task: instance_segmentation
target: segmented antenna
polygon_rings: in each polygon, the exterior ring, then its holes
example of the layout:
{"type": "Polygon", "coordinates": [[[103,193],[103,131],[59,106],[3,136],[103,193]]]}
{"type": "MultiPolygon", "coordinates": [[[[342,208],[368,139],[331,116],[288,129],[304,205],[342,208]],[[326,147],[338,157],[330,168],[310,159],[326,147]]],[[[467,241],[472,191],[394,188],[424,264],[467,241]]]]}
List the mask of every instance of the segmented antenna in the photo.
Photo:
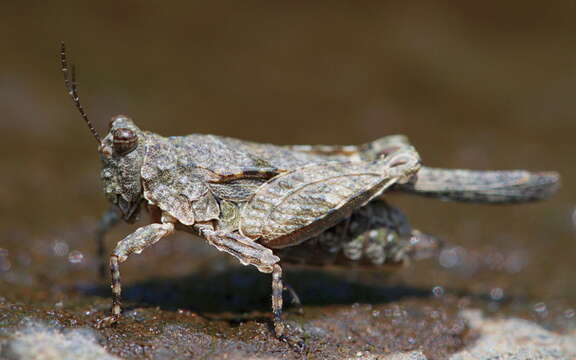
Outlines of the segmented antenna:
{"type": "Polygon", "coordinates": [[[61,50],[60,54],[61,62],[61,67],[64,77],[65,86],[76,107],[80,113],[82,117],[88,126],[93,135],[100,144],[101,142],[101,138],[100,136],[93,126],[82,106],[80,102],[76,83],[75,67],[72,63],[69,71],[68,64],[66,54],[66,50],[64,42],[61,42],[61,50]]]}

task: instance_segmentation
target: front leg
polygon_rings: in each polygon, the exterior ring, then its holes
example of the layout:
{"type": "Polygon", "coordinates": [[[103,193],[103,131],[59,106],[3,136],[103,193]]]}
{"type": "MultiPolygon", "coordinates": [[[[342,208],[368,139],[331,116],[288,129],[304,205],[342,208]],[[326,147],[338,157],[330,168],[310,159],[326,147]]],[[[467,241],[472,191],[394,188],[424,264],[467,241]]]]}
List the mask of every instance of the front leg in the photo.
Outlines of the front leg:
{"type": "Polygon", "coordinates": [[[112,290],[112,308],[111,315],[100,320],[96,326],[103,327],[109,326],[118,321],[121,311],[121,285],[119,268],[119,264],[125,261],[131,253],[139,254],[146,248],[152,245],[161,239],[173,233],[174,229],[174,224],[167,219],[163,218],[161,224],[156,223],[141,227],[131,234],[126,237],[118,243],[110,258],[110,263],[109,263],[112,282],[111,286],[112,290]]]}

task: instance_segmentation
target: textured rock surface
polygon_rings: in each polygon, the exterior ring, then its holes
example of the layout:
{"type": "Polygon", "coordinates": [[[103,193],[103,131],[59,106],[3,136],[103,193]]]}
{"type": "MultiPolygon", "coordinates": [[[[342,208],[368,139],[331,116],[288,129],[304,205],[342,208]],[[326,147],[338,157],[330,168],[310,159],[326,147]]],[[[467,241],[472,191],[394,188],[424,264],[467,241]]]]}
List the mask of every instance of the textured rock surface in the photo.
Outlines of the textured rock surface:
{"type": "Polygon", "coordinates": [[[28,324],[13,335],[11,340],[1,348],[0,357],[2,358],[18,360],[118,360],[119,358],[110,354],[100,345],[96,342],[96,334],[90,329],[79,329],[64,331],[35,322],[28,322],[28,324]]]}
{"type": "Polygon", "coordinates": [[[574,359],[576,355],[576,333],[561,335],[548,331],[536,324],[522,319],[505,319],[497,320],[483,318],[479,311],[467,311],[462,314],[468,321],[472,329],[479,331],[481,336],[475,345],[452,356],[450,360],[515,360],[574,359]]]}
{"type": "MultiPolygon", "coordinates": [[[[449,360],[517,360],[574,359],[576,355],[576,334],[560,335],[546,330],[532,322],[520,319],[492,319],[484,318],[479,310],[466,310],[460,315],[466,319],[472,330],[479,333],[479,338],[473,345],[451,356],[449,360]]],[[[93,359],[112,360],[120,358],[110,354],[97,341],[98,335],[90,329],[85,328],[70,330],[65,330],[47,326],[41,323],[27,320],[24,324],[1,349],[0,356],[7,359],[22,360],[89,360],[93,359]]],[[[286,358],[286,353],[259,355],[253,353],[255,345],[247,341],[239,341],[229,340],[199,332],[190,331],[180,326],[168,325],[153,341],[153,351],[147,353],[146,358],[155,359],[176,359],[184,356],[193,358],[198,357],[212,359],[220,358],[231,359],[249,359],[268,360],[286,358]]],[[[358,351],[353,356],[343,355],[340,359],[391,360],[425,360],[430,359],[420,351],[402,352],[392,354],[381,354],[371,351],[358,351]]]]}

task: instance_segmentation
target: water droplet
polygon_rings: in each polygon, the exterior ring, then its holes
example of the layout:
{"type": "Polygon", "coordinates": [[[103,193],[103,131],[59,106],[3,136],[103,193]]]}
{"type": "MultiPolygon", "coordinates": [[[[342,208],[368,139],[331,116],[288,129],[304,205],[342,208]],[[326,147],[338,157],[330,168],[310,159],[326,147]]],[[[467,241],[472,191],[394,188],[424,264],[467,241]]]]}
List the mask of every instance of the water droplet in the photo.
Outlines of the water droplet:
{"type": "Polygon", "coordinates": [[[457,266],[461,264],[462,260],[460,254],[459,248],[452,248],[450,249],[446,249],[442,250],[439,256],[438,260],[441,266],[445,268],[452,268],[457,266]]]}
{"type": "Polygon", "coordinates": [[[535,304],[533,308],[535,312],[542,312],[546,311],[546,307],[545,303],[540,302],[540,303],[535,304]]]}
{"type": "Polygon", "coordinates": [[[500,301],[504,297],[504,293],[503,289],[499,288],[492,288],[490,292],[490,298],[495,301],[500,301]]]}
{"type": "Polygon", "coordinates": [[[547,307],[545,303],[541,302],[539,303],[538,303],[533,306],[533,310],[540,316],[542,317],[546,317],[548,314],[547,307]]]}
{"type": "Polygon", "coordinates": [[[77,264],[82,262],[84,258],[83,253],[77,250],[71,251],[68,257],[68,260],[70,263],[77,264]]]}
{"type": "Polygon", "coordinates": [[[438,297],[442,297],[444,294],[444,290],[442,286],[435,286],[434,288],[433,286],[432,292],[433,296],[438,297]]]}

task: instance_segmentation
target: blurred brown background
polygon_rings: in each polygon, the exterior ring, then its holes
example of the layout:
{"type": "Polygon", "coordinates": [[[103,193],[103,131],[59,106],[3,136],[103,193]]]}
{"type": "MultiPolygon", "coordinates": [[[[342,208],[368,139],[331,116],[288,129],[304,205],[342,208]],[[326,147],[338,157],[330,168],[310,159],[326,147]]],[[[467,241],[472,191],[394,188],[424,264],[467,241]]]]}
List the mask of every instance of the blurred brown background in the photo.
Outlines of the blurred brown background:
{"type": "MultiPolygon", "coordinates": [[[[210,133],[273,143],[364,143],[386,134],[403,133],[411,138],[428,166],[484,169],[521,168],[533,170],[557,170],[563,175],[563,188],[551,201],[518,207],[447,204],[427,199],[394,197],[391,201],[404,209],[416,226],[471,251],[433,269],[425,275],[408,269],[404,275],[410,284],[428,286],[439,285],[487,293],[494,289],[526,295],[536,303],[560,300],[575,304],[574,270],[576,211],[574,158],[576,123],[576,5],[573,1],[537,2],[513,1],[503,3],[487,2],[414,1],[401,3],[382,1],[257,1],[173,2],[133,1],[66,2],[24,1],[0,4],[0,167],[0,279],[10,283],[38,283],[37,274],[61,260],[55,246],[64,233],[92,227],[107,205],[100,190],[97,146],[65,93],[58,55],[60,40],[67,41],[70,59],[77,64],[81,100],[100,133],[104,133],[110,116],[121,112],[132,116],[141,128],[167,135],[210,133]],[[478,278],[465,274],[467,260],[489,267],[488,275],[478,278]],[[490,268],[491,262],[511,263],[510,268],[490,268]],[[43,267],[28,272],[36,264],[43,267]]],[[[88,261],[94,249],[88,232],[67,242],[66,252],[76,250],[88,261]]],[[[152,249],[145,259],[126,265],[143,267],[158,260],[152,249]]],[[[109,247],[131,228],[124,227],[109,239],[109,247]]],[[[84,277],[91,279],[94,267],[92,262],[84,277]]],[[[194,262],[193,248],[184,258],[194,262]]]]}

